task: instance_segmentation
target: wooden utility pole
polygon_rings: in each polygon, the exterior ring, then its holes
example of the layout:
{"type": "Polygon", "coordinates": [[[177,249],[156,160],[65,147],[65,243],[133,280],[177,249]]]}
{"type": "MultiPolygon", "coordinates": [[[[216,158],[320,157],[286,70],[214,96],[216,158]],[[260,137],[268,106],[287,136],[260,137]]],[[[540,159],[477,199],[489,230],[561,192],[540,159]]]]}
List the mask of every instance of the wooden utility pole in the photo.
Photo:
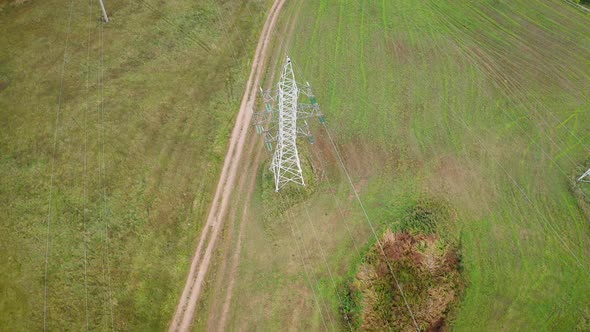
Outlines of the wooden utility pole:
{"type": "Polygon", "coordinates": [[[99,0],[102,10],[103,16],[105,23],[108,23],[109,21],[106,10],[104,5],[103,0],[99,0]]]}

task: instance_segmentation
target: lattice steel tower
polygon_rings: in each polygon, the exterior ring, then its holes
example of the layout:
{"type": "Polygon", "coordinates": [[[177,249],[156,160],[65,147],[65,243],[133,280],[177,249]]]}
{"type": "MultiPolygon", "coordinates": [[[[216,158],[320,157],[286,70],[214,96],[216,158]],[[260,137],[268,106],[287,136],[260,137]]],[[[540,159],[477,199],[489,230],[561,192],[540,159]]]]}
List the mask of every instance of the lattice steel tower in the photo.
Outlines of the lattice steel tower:
{"type": "Polygon", "coordinates": [[[579,182],[590,182],[587,178],[590,176],[590,169],[587,170],[587,171],[580,176],[577,180],[579,182]]]}
{"type": "Polygon", "coordinates": [[[258,133],[264,135],[267,148],[272,151],[274,141],[276,144],[270,169],[274,173],[275,188],[277,192],[290,182],[305,186],[297,145],[297,137],[307,137],[309,142],[313,144],[313,137],[310,132],[306,119],[313,117],[319,118],[320,122],[324,122],[324,118],[320,110],[317,100],[311,90],[311,86],[307,83],[301,87],[296,81],[291,59],[287,57],[276,91],[270,90],[265,91],[260,89],[265,107],[262,112],[254,113],[254,124],[258,133]],[[305,96],[309,99],[309,103],[300,103],[299,99],[301,95],[305,96]]]}

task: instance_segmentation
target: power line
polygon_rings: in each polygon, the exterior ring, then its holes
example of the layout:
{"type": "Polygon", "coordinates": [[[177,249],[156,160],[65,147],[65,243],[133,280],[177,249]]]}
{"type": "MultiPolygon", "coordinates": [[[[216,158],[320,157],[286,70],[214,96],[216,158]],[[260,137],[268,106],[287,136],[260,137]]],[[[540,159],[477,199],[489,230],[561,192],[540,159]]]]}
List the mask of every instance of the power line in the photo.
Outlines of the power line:
{"type": "MultiPolygon", "coordinates": [[[[317,280],[313,274],[313,271],[308,272],[308,265],[305,260],[301,247],[305,247],[303,246],[298,239],[292,224],[294,219],[294,215],[289,211],[289,207],[291,203],[288,196],[285,196],[279,193],[279,198],[280,211],[282,211],[290,228],[292,237],[297,247],[298,256],[300,257],[304,273],[307,283],[312,293],[313,299],[317,306],[322,323],[325,329],[328,330],[328,327],[323,312],[322,303],[327,312],[327,307],[324,301],[320,301],[320,300],[314,289],[311,279],[313,277],[317,286],[318,283],[317,280]]],[[[334,324],[330,317],[329,317],[332,328],[334,330],[334,324]]],[[[319,287],[318,290],[319,293],[319,287]]]]}
{"type": "Polygon", "coordinates": [[[153,7],[148,1],[140,0],[135,0],[139,3],[142,4],[148,8],[162,16],[162,20],[172,27],[178,32],[182,33],[187,38],[195,43],[200,47],[207,53],[210,54],[212,49],[209,45],[199,38],[194,37],[185,33],[180,27],[172,22],[168,17],[168,16],[161,11],[153,7]]]}
{"type": "MultiPolygon", "coordinates": [[[[303,252],[301,247],[305,245],[299,243],[292,224],[295,222],[295,218],[293,214],[290,210],[290,207],[292,203],[287,195],[283,195],[280,191],[279,194],[281,207],[281,211],[290,216],[290,218],[285,222],[289,223],[293,240],[295,241],[303,266],[304,272],[306,276],[309,286],[318,307],[319,312],[323,325],[327,332],[328,329],[327,324],[322,311],[322,303],[328,313],[327,307],[324,301],[319,300],[320,296],[317,295],[314,289],[310,276],[313,277],[315,283],[317,288],[318,282],[313,273],[314,271],[308,272],[307,265],[304,258],[303,252]]],[[[329,315],[328,317],[333,330],[334,328],[334,324],[329,315]]],[[[319,287],[318,290],[319,293],[319,287]]]]}
{"type": "Polygon", "coordinates": [[[363,212],[378,245],[383,254],[390,272],[400,293],[402,297],[414,324],[415,328],[419,331],[420,329],[413,312],[410,307],[404,292],[402,288],[384,251],[383,245],[377,236],[376,232],[361,200],[352,182],[352,180],[344,164],[341,156],[338,150],[326,125],[325,121],[320,121],[324,128],[329,138],[333,148],[343,169],[354,192],[356,198],[363,212]]]}
{"type": "Polygon", "coordinates": [[[71,22],[72,18],[73,6],[74,1],[72,0],[70,2],[67,24],[66,35],[62,64],[60,82],[58,101],[58,107],[56,111],[55,127],[54,131],[52,159],[51,166],[48,211],[46,233],[46,247],[45,260],[44,283],[43,327],[46,332],[47,330],[47,320],[48,316],[47,311],[48,283],[48,267],[50,251],[50,229],[52,214],[53,187],[55,172],[55,160],[56,158],[59,123],[61,113],[63,92],[65,71],[66,69],[66,58],[70,35],[71,22]]]}
{"type": "MultiPolygon", "coordinates": [[[[289,224],[293,238],[296,243],[301,259],[303,266],[308,282],[310,288],[314,296],[322,321],[324,328],[328,329],[324,318],[322,313],[322,309],[319,302],[318,297],[315,292],[311,283],[311,279],[308,272],[303,255],[303,251],[309,256],[309,252],[303,243],[299,246],[299,241],[292,224],[295,223],[301,236],[303,236],[303,233],[297,222],[294,217],[289,210],[291,204],[288,194],[286,197],[279,192],[279,196],[281,200],[282,209],[280,209],[286,213],[284,214],[291,214],[291,218],[292,222],[288,220],[287,221],[289,224]],[[284,206],[285,200],[288,200],[287,207],[284,206]],[[304,247],[302,251],[300,247],[304,247]]],[[[260,129],[264,125],[270,126],[269,122],[273,121],[272,115],[269,111],[268,106],[278,98],[279,108],[277,111],[282,114],[278,114],[280,119],[284,114],[280,112],[284,111],[282,107],[284,99],[283,96],[294,89],[288,89],[285,92],[285,87],[283,84],[282,91],[280,86],[277,98],[272,98],[270,92],[263,93],[264,102],[269,105],[264,105],[267,107],[265,112],[262,113],[262,118],[254,120],[257,130],[261,134],[260,129]]],[[[294,73],[296,69],[289,59],[287,59],[287,62],[282,73],[280,81],[284,83],[285,75],[291,76],[291,82],[293,86],[290,87],[295,89],[295,97],[291,99],[293,99],[296,104],[298,102],[297,97],[297,84],[294,80],[294,73]]],[[[342,303],[339,295],[329,266],[328,266],[326,260],[326,266],[328,269],[330,277],[332,281],[336,294],[342,303]]],[[[310,273],[313,278],[316,286],[320,285],[312,270],[310,273]]],[[[327,314],[330,313],[325,301],[322,300],[322,302],[327,314]]],[[[328,318],[333,330],[334,328],[334,323],[332,318],[329,314],[328,318]]],[[[266,129],[267,133],[265,140],[267,144],[269,143],[268,136],[270,129],[266,129]]],[[[286,46],[282,41],[285,39],[281,39],[280,47],[282,48],[286,46]]],[[[280,133],[276,133],[277,141],[280,133]]],[[[261,113],[255,113],[255,115],[261,115],[261,113]]],[[[349,328],[351,323],[347,321],[349,328]]],[[[306,94],[309,95],[310,91],[307,91],[306,94]]],[[[300,188],[298,188],[299,193],[301,193],[300,188]]],[[[306,89],[309,90],[309,84],[306,89]]],[[[320,246],[321,248],[321,243],[317,242],[320,246]]],[[[275,191],[278,191],[277,188],[275,187],[275,191]]],[[[275,180],[277,175],[275,172],[275,180]]],[[[296,131],[299,129],[295,129],[296,131]]],[[[323,247],[321,250],[323,251],[323,247]]],[[[309,219],[309,213],[308,216],[309,219]]]]}
{"type": "Polygon", "coordinates": [[[403,299],[405,305],[411,317],[417,331],[421,331],[415,317],[414,313],[410,307],[404,292],[392,267],[385,253],[384,248],[380,240],[377,235],[372,223],[355,187],[343,161],[339,151],[336,146],[328,129],[326,124],[324,123],[322,124],[327,135],[335,152],[341,166],[345,174],[357,200],[368,223],[379,247],[379,248],[384,256],[386,263],[398,289],[403,299]]]}
{"type": "MultiPolygon", "coordinates": [[[[557,229],[539,209],[525,191],[523,187],[509,174],[505,167],[501,164],[497,158],[490,154],[494,161],[499,166],[512,183],[535,210],[558,238],[564,247],[584,271],[585,272],[590,275],[590,271],[583,265],[580,259],[569,246],[562,235],[558,231],[557,229]]],[[[452,115],[456,122],[460,122],[467,131],[475,137],[489,154],[489,151],[478,136],[473,134],[472,130],[463,119],[451,113],[448,113],[452,115]]],[[[534,144],[554,163],[565,177],[569,179],[566,173],[548,153],[525,132],[523,128],[519,125],[521,129],[534,144]]],[[[443,99],[449,109],[452,109],[450,105],[446,99],[443,99]]],[[[581,142],[575,133],[569,132],[573,135],[581,142]]],[[[546,112],[551,115],[555,118],[551,112],[546,112]]],[[[552,141],[554,145],[558,147],[555,142],[552,141]]],[[[468,53],[463,55],[469,57],[468,53]]],[[[568,157],[572,163],[574,162],[568,157]]],[[[533,121],[527,117],[528,120],[533,121]]],[[[453,23],[447,22],[447,23],[451,24],[453,23]]],[[[545,132],[545,135],[549,136],[545,132]]]]}
{"type": "Polygon", "coordinates": [[[99,33],[99,47],[100,51],[99,72],[99,96],[100,100],[99,105],[99,118],[101,123],[99,135],[100,139],[99,153],[101,157],[99,161],[99,180],[102,191],[101,195],[102,207],[100,214],[104,224],[104,236],[106,263],[106,277],[103,269],[103,274],[107,287],[107,300],[110,311],[110,316],[111,330],[114,330],[114,316],[112,298],[111,271],[110,272],[109,231],[109,223],[107,213],[105,175],[106,171],[105,160],[105,135],[104,102],[104,33],[103,24],[100,24],[99,33]]]}
{"type": "MultiPolygon", "coordinates": [[[[530,95],[523,93],[518,85],[507,80],[502,83],[494,80],[493,83],[503,92],[502,88],[507,88],[511,91],[517,91],[521,98],[525,101],[533,101],[545,109],[547,114],[553,118],[559,125],[560,121],[546,106],[538,97],[531,98],[530,95]]],[[[457,28],[457,24],[452,22],[435,4],[431,4],[431,8],[439,13],[440,19],[455,31],[455,36],[464,41],[467,39],[471,40],[481,46],[481,43],[476,39],[471,37],[462,30],[457,28]]],[[[468,51],[458,43],[457,45],[460,52],[467,58],[477,64],[478,62],[474,57],[472,53],[468,51]]],[[[563,126],[569,134],[577,140],[581,145],[585,145],[578,135],[567,127],[563,126]]],[[[543,116],[541,118],[545,124],[548,124],[543,116]]],[[[478,72],[482,73],[480,69],[477,67],[478,72]]],[[[531,111],[536,111],[536,108],[532,108],[531,111]]],[[[530,119],[526,113],[523,114],[529,119],[530,119]]],[[[517,35],[512,37],[517,38],[517,35]]],[[[534,112],[538,114],[540,112],[534,112]]]]}
{"type": "MultiPolygon", "coordinates": [[[[320,249],[320,253],[324,261],[326,267],[335,292],[337,296],[340,303],[344,303],[338,291],[333,275],[326,257],[326,255],[322,245],[318,234],[310,215],[306,204],[303,201],[304,210],[308,221],[311,226],[313,232],[320,249]]],[[[350,331],[353,330],[349,320],[345,319],[350,331]]],[[[294,223],[298,226],[300,234],[304,234],[303,233],[300,228],[298,223],[294,223]]],[[[300,187],[296,188],[301,191],[300,187]]]]}
{"type": "MultiPolygon", "coordinates": [[[[224,34],[228,44],[231,49],[230,52],[234,61],[234,62],[237,66],[238,63],[236,57],[237,53],[239,52],[235,52],[236,48],[230,37],[230,35],[228,32],[227,26],[223,23],[223,19],[221,14],[221,10],[220,7],[224,4],[218,3],[217,2],[214,6],[216,9],[216,15],[219,23],[224,34]]],[[[238,37],[242,45],[245,45],[244,41],[241,34],[239,32],[238,37]]]]}
{"type": "Polygon", "coordinates": [[[474,135],[471,129],[465,122],[462,118],[457,118],[454,114],[450,113],[454,118],[457,122],[461,123],[480,144],[484,149],[491,156],[493,160],[502,170],[509,179],[516,187],[523,196],[527,202],[529,202],[538,214],[545,222],[553,232],[558,238],[563,245],[565,249],[569,252],[586,274],[590,276],[590,272],[584,265],[578,257],[568,245],[563,238],[556,229],[554,225],[553,225],[534,203],[521,185],[511,176],[503,165],[499,161],[495,156],[493,156],[477,135],[474,135]]]}
{"type": "Polygon", "coordinates": [[[589,14],[590,13],[590,9],[582,5],[571,0],[564,0],[566,3],[575,8],[585,13],[585,14],[589,14]]]}
{"type": "MultiPolygon", "coordinates": [[[[335,189],[332,184],[332,183],[327,174],[326,175],[326,180],[328,184],[328,190],[336,204],[337,209],[340,216],[345,226],[347,232],[351,240],[358,257],[362,257],[361,256],[360,250],[359,250],[355,239],[351,231],[348,223],[339,200],[335,193],[335,189]]],[[[326,164],[323,157],[321,151],[318,156],[322,169],[327,169],[326,164]]],[[[360,265],[368,276],[370,276],[369,270],[365,265],[361,263],[360,265]]],[[[375,289],[374,283],[370,277],[368,279],[370,287],[373,289],[375,289]]],[[[391,332],[391,325],[387,327],[391,332]]],[[[348,320],[348,316],[344,319],[348,320]]]]}
{"type": "MultiPolygon", "coordinates": [[[[577,257],[571,250],[565,241],[561,237],[558,232],[554,228],[550,222],[548,223],[557,236],[559,237],[563,244],[572,254],[577,261],[581,264],[577,257]]],[[[544,154],[548,156],[551,160],[559,169],[563,173],[567,178],[567,176],[561,167],[557,164],[553,158],[552,158],[541,148],[544,154]]],[[[553,144],[559,148],[559,147],[551,137],[544,131],[540,130],[540,132],[546,135],[553,144]]],[[[532,202],[528,196],[517,183],[515,183],[520,189],[523,194],[526,198],[532,205],[532,202]]],[[[582,143],[579,137],[573,132],[566,128],[570,133],[572,135],[578,140],[578,142],[582,143]]],[[[552,113],[549,114],[555,119],[555,115],[552,113]]],[[[567,158],[573,162],[571,158],[568,154],[567,158]]],[[[528,134],[527,136],[532,140],[532,139],[528,134]]],[[[505,174],[510,177],[509,173],[505,174]]],[[[539,103],[543,106],[545,104],[539,103]]],[[[534,206],[537,210],[539,209],[535,206],[534,206]]],[[[536,146],[540,147],[537,143],[536,146]]],[[[526,117],[530,120],[528,116],[526,117]]]]}
{"type": "Polygon", "coordinates": [[[89,316],[88,293],[87,270],[88,261],[87,256],[87,250],[88,252],[86,236],[87,238],[87,222],[86,213],[88,200],[87,183],[87,163],[88,159],[87,154],[88,133],[87,118],[89,110],[89,98],[90,94],[89,90],[90,72],[90,44],[92,12],[91,8],[92,0],[88,0],[88,14],[90,18],[88,23],[87,36],[87,57],[86,80],[86,106],[84,112],[83,124],[84,128],[84,153],[83,172],[84,176],[83,185],[83,237],[82,235],[84,250],[84,280],[85,302],[85,308],[86,330],[87,332],[89,329],[89,316]]]}
{"type": "Polygon", "coordinates": [[[109,22],[108,16],[104,5],[103,0],[99,0],[99,1],[102,11],[104,22],[107,23],[109,22]]]}
{"type": "MultiPolygon", "coordinates": [[[[383,253],[388,266],[394,280],[404,300],[406,306],[417,330],[419,330],[418,325],[412,310],[410,308],[404,293],[390,264],[384,251],[379,239],[377,237],[374,229],[367,214],[355,188],[354,187],[346,169],[341,158],[340,160],[343,168],[345,172],[348,177],[356,196],[365,215],[377,242],[383,253]]],[[[317,107],[320,120],[326,131],[338,156],[341,157],[330,135],[325,123],[323,119],[323,115],[319,111],[319,106],[315,100],[315,95],[311,94],[311,90],[308,95],[313,96],[312,104],[317,107]]],[[[292,65],[288,58],[288,64],[293,67],[293,71],[297,71],[297,68],[292,65]]],[[[265,103],[268,104],[270,99],[267,95],[265,103]]],[[[279,115],[282,108],[279,103],[279,115]]],[[[280,103],[281,96],[279,94],[278,98],[280,103]]],[[[287,52],[290,48],[290,45],[287,46],[287,52]]],[[[279,188],[277,184],[277,192],[279,188]]],[[[276,181],[276,174],[275,176],[275,183],[276,181]]],[[[291,172],[292,175],[295,172],[291,172]]],[[[300,74],[302,77],[304,76],[300,74]]]]}

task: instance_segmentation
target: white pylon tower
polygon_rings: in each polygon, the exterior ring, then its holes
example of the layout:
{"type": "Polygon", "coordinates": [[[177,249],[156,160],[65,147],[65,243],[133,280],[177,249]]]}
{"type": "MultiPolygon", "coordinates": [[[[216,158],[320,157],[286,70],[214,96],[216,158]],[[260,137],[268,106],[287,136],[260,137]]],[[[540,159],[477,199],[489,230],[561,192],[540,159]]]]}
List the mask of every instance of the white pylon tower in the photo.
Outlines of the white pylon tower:
{"type": "Polygon", "coordinates": [[[291,60],[288,56],[278,84],[277,92],[261,90],[265,109],[261,112],[255,113],[254,122],[257,132],[265,135],[265,142],[268,149],[272,151],[272,143],[277,142],[270,168],[274,175],[275,187],[277,192],[287,184],[291,182],[300,185],[305,186],[297,145],[297,137],[307,137],[309,142],[313,144],[313,137],[310,132],[306,119],[312,117],[318,117],[322,123],[324,119],[320,111],[317,101],[308,82],[301,89],[296,80],[291,60]],[[301,94],[309,98],[309,103],[299,103],[301,94]]]}
{"type": "Polygon", "coordinates": [[[590,182],[589,180],[585,179],[586,178],[589,176],[590,176],[590,169],[589,169],[576,180],[579,182],[590,182]]]}

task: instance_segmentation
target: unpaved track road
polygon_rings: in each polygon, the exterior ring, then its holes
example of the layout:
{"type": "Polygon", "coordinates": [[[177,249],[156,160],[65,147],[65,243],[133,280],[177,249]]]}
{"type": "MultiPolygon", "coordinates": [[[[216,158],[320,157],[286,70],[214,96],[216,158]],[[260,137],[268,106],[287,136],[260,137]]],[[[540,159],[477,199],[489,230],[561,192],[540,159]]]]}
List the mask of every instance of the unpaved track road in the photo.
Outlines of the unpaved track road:
{"type": "Polygon", "coordinates": [[[222,171],[213,201],[194,256],[191,265],[187,280],[173,319],[168,331],[189,331],[193,322],[197,303],[201,294],[205,277],[211,261],[212,254],[222,226],[228,207],[228,203],[234,187],[236,176],[252,115],[251,110],[255,101],[261,76],[263,72],[270,43],[280,12],[286,0],[275,0],[270,10],[257,46],[251,71],[240,107],[236,123],[232,132],[222,171]]]}
{"type": "MultiPolygon", "coordinates": [[[[236,243],[232,256],[227,258],[230,271],[224,280],[225,290],[225,295],[221,311],[210,312],[207,323],[207,331],[226,331],[230,313],[230,307],[237,279],[242,240],[245,232],[246,226],[249,221],[249,206],[252,194],[255,186],[256,174],[262,153],[266,150],[262,144],[250,144],[247,156],[254,156],[254,158],[248,157],[250,164],[243,166],[243,175],[237,188],[240,192],[244,193],[245,197],[242,213],[239,219],[240,225],[236,243]]],[[[268,61],[266,67],[272,70],[266,74],[271,76],[265,79],[270,82],[274,82],[276,71],[273,71],[282,60],[279,55],[288,53],[286,49],[290,43],[292,39],[296,22],[300,12],[302,2],[298,3],[294,16],[290,18],[284,26],[278,27],[274,30],[281,38],[278,46],[273,47],[269,56],[274,58],[268,61]]],[[[236,218],[234,210],[232,217],[236,218]]]]}

